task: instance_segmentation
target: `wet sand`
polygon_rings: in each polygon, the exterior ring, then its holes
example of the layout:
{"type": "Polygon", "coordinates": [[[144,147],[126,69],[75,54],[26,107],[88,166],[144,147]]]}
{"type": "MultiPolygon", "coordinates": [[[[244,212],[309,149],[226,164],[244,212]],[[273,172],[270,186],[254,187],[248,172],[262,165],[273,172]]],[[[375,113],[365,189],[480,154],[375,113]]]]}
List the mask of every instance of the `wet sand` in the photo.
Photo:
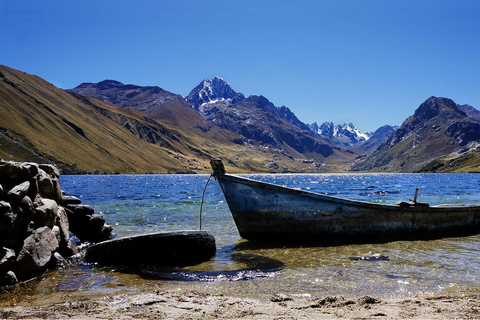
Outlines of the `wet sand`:
{"type": "Polygon", "coordinates": [[[280,294],[258,299],[206,294],[198,291],[155,291],[149,292],[110,295],[90,300],[72,301],[53,305],[29,307],[21,306],[11,306],[0,309],[0,318],[13,319],[175,319],[320,319],[473,319],[480,319],[480,296],[458,297],[445,296],[437,297],[426,297],[404,300],[383,300],[368,296],[359,297],[352,299],[348,299],[341,296],[327,296],[319,298],[296,297],[280,294]]]}

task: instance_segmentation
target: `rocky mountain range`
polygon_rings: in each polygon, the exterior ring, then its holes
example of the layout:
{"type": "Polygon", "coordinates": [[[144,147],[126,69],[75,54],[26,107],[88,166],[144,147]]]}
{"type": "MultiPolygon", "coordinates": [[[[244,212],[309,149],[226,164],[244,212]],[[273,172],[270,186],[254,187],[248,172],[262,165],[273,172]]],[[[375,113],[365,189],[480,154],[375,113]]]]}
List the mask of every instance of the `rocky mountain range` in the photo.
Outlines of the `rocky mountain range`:
{"type": "Polygon", "coordinates": [[[226,100],[231,103],[236,103],[241,101],[245,99],[245,96],[241,93],[236,92],[231,86],[230,84],[223,79],[217,76],[211,80],[205,79],[188,94],[186,98],[188,102],[194,109],[199,110],[201,109],[202,105],[214,102],[226,100]]]}
{"type": "MultiPolygon", "coordinates": [[[[285,165],[281,164],[283,158],[296,159],[305,166],[309,165],[318,169],[328,166],[335,166],[339,163],[351,160],[354,154],[330,144],[320,137],[315,137],[301,121],[286,107],[276,107],[263,96],[250,96],[246,98],[243,94],[235,91],[228,83],[218,76],[211,80],[205,79],[189,93],[185,99],[180,99],[175,95],[157,87],[140,87],[132,85],[126,85],[110,80],[101,82],[97,84],[90,83],[82,84],[69,91],[90,96],[107,102],[134,109],[144,113],[156,120],[164,123],[165,119],[178,118],[188,114],[187,121],[175,123],[175,127],[187,133],[199,127],[207,134],[214,131],[230,135],[230,141],[234,144],[270,154],[271,160],[263,166],[269,170],[285,170],[285,165]],[[176,115],[165,117],[165,110],[176,115]],[[149,98],[144,97],[147,92],[151,92],[149,98]],[[172,108],[171,101],[175,102],[175,108],[172,108]],[[137,103],[140,96],[142,103],[137,103]],[[153,95],[161,95],[160,99],[153,95]]],[[[238,163],[243,161],[240,156],[233,159],[229,158],[230,163],[240,166],[246,166],[238,163]]]]}
{"type": "Polygon", "coordinates": [[[329,123],[307,125],[299,120],[289,108],[275,106],[264,96],[244,96],[219,77],[204,80],[185,97],[154,86],[139,86],[108,80],[97,83],[84,83],[71,90],[62,90],[40,78],[0,65],[0,110],[3,116],[0,120],[0,157],[9,160],[55,163],[67,172],[210,172],[208,163],[211,158],[223,158],[229,172],[317,172],[355,170],[368,171],[479,171],[477,146],[480,142],[480,112],[470,105],[459,105],[447,98],[429,97],[400,127],[384,126],[372,133],[360,133],[353,124],[336,125],[329,123]]]}
{"type": "Polygon", "coordinates": [[[129,109],[138,111],[154,119],[160,119],[163,124],[169,124],[174,127],[170,129],[178,128],[185,130],[191,127],[197,127],[207,131],[206,123],[181,95],[172,93],[157,86],[139,86],[130,84],[126,84],[113,80],[105,80],[98,83],[83,83],[76,87],[68,91],[97,99],[110,104],[118,106],[124,109],[129,109]]]}
{"type": "MultiPolygon", "coordinates": [[[[454,159],[466,154],[477,151],[480,145],[480,123],[469,116],[451,99],[432,96],[420,105],[412,116],[405,120],[401,126],[389,137],[387,141],[375,150],[372,155],[358,158],[352,169],[366,171],[370,170],[392,172],[414,172],[427,171],[434,166],[439,167],[443,161],[454,159]]],[[[479,167],[478,163],[468,171],[477,171],[479,167]]],[[[470,110],[473,114],[477,113],[470,110]]]]}
{"type": "MultiPolygon", "coordinates": [[[[194,109],[198,110],[203,117],[206,118],[213,112],[217,112],[217,108],[210,106],[214,103],[216,106],[227,105],[233,105],[241,102],[246,99],[243,93],[239,93],[232,88],[231,85],[222,78],[217,76],[211,80],[205,79],[187,95],[186,99],[194,109]]],[[[302,130],[308,130],[308,126],[299,120],[291,110],[284,106],[279,107],[274,107],[273,113],[291,123],[302,130]]],[[[267,103],[273,106],[270,102],[267,103]]]]}
{"type": "Polygon", "coordinates": [[[209,163],[198,160],[207,154],[214,155],[213,149],[223,151],[215,155],[228,151],[218,147],[222,141],[229,141],[226,137],[218,136],[216,141],[206,145],[202,150],[197,149],[195,140],[179,131],[172,130],[167,126],[140,112],[115,106],[93,98],[57,88],[43,79],[0,65],[0,109],[2,116],[0,120],[0,158],[6,160],[29,161],[55,164],[65,172],[71,173],[80,172],[134,172],[138,173],[153,172],[185,172],[206,170],[209,163]]]}
{"type": "Polygon", "coordinates": [[[390,136],[400,127],[398,126],[384,125],[372,133],[366,133],[366,135],[370,137],[365,141],[360,144],[359,149],[365,153],[369,154],[376,150],[380,146],[387,141],[390,136]]]}
{"type": "MultiPolygon", "coordinates": [[[[431,97],[419,107],[413,116],[406,120],[401,127],[385,125],[372,133],[362,133],[351,123],[336,125],[330,122],[308,124],[301,122],[290,109],[284,106],[276,107],[267,98],[260,96],[246,97],[232,88],[228,83],[218,76],[211,80],[205,79],[187,95],[185,99],[193,109],[197,111],[208,127],[221,129],[237,134],[239,138],[230,140],[239,145],[248,145],[257,149],[263,149],[275,154],[298,158],[306,157],[305,162],[313,161],[316,167],[324,166],[328,163],[345,163],[356,155],[352,170],[377,170],[411,172],[424,170],[429,163],[447,155],[454,157],[462,155],[476,149],[475,123],[480,119],[480,112],[468,105],[458,105],[451,101],[447,103],[451,108],[440,108],[443,112],[435,112],[434,108],[425,108],[430,104],[443,106],[448,99],[431,97]],[[456,139],[447,147],[438,147],[442,144],[449,144],[444,136],[439,136],[435,139],[428,140],[441,130],[439,124],[435,124],[433,132],[424,132],[428,121],[439,123],[447,121],[456,123],[444,129],[447,137],[456,139]],[[416,137],[416,141],[429,141],[430,147],[411,153],[408,146],[401,148],[398,144],[406,140],[404,132],[416,137]],[[452,115],[459,111],[468,121],[452,115]],[[394,155],[382,150],[393,149],[394,155]],[[423,121],[410,120],[424,117],[423,121]],[[384,158],[392,160],[387,165],[384,158]],[[429,152],[435,148],[437,152],[429,152]],[[430,120],[424,120],[431,116],[430,120]]],[[[272,162],[265,165],[270,169],[276,169],[278,165],[274,157],[272,162]]]]}
{"type": "Polygon", "coordinates": [[[480,121],[480,111],[474,108],[474,107],[467,104],[461,105],[457,104],[458,109],[459,109],[465,113],[469,118],[475,121],[480,121]]]}
{"type": "MultiPolygon", "coordinates": [[[[7,160],[28,161],[57,164],[65,173],[86,172],[125,173],[166,172],[210,172],[209,164],[210,158],[223,158],[229,172],[317,172],[343,170],[355,155],[329,145],[313,136],[312,132],[303,132],[291,123],[295,118],[283,108],[266,108],[265,119],[271,110],[286,118],[281,121],[282,133],[290,140],[308,141],[305,148],[295,141],[297,145],[291,146],[277,138],[273,140],[276,144],[250,139],[259,133],[250,128],[246,131],[228,130],[210,123],[182,97],[158,87],[142,87],[134,85],[125,85],[117,81],[107,80],[97,84],[85,83],[72,90],[62,90],[38,77],[4,66],[0,66],[0,112],[4,115],[0,119],[0,158],[7,160]],[[316,145],[325,145],[327,153],[316,145]]],[[[257,99],[253,97],[240,102],[223,98],[223,103],[237,104],[243,102],[245,107],[257,99]]],[[[272,115],[272,119],[279,120],[278,115],[272,115]]]]}
{"type": "Polygon", "coordinates": [[[333,144],[343,148],[361,153],[371,153],[378,147],[385,142],[386,142],[389,137],[399,126],[395,126],[385,125],[373,132],[369,132],[363,133],[358,130],[353,123],[344,123],[343,125],[335,124],[332,122],[323,122],[320,126],[315,122],[311,124],[307,124],[310,130],[319,136],[325,139],[333,144]]]}
{"type": "Polygon", "coordinates": [[[352,146],[356,146],[366,141],[370,138],[371,134],[369,133],[362,133],[351,123],[345,123],[342,125],[334,125],[333,122],[323,122],[320,126],[315,122],[308,125],[311,131],[335,143],[343,145],[347,147],[352,146]]]}
{"type": "Polygon", "coordinates": [[[262,96],[250,96],[246,99],[242,93],[236,93],[227,82],[217,76],[211,81],[204,80],[201,84],[191,91],[187,98],[194,108],[198,109],[199,113],[210,125],[222,128],[239,134],[243,139],[234,142],[241,144],[246,143],[275,149],[281,152],[308,153],[313,157],[329,157],[336,152],[336,148],[322,139],[316,137],[309,131],[307,126],[298,120],[294,114],[286,107],[276,107],[266,98],[262,96]],[[199,105],[197,101],[208,101],[199,105]],[[205,95],[210,92],[214,92],[214,95],[205,95]],[[199,88],[209,88],[206,90],[199,88]],[[224,92],[225,96],[220,95],[224,92]]]}

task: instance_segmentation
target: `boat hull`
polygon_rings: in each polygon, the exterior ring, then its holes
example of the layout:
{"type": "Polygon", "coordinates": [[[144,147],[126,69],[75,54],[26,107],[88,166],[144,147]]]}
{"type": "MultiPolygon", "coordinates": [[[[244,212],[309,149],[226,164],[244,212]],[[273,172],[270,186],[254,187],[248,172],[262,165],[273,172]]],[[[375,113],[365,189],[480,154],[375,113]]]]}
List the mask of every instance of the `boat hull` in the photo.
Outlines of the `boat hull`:
{"type": "Polygon", "coordinates": [[[274,185],[228,174],[218,174],[217,178],[222,189],[239,232],[242,238],[249,239],[296,241],[305,239],[316,241],[347,240],[353,242],[374,238],[417,238],[433,236],[444,236],[478,232],[480,225],[480,206],[472,205],[451,206],[447,205],[430,207],[418,205],[387,205],[348,200],[274,185]]]}

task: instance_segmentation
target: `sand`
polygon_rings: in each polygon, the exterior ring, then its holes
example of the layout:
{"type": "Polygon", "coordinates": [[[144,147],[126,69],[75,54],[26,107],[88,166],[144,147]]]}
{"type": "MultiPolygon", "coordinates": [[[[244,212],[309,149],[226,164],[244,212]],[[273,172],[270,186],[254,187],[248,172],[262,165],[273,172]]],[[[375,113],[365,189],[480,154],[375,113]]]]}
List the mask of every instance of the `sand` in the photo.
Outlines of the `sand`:
{"type": "Polygon", "coordinates": [[[480,296],[460,297],[427,297],[404,300],[397,300],[387,301],[368,296],[349,299],[339,296],[330,296],[315,298],[296,297],[280,294],[258,299],[212,295],[199,292],[163,291],[105,296],[101,298],[36,307],[12,306],[0,309],[0,318],[15,319],[197,319],[480,319],[480,296]]]}

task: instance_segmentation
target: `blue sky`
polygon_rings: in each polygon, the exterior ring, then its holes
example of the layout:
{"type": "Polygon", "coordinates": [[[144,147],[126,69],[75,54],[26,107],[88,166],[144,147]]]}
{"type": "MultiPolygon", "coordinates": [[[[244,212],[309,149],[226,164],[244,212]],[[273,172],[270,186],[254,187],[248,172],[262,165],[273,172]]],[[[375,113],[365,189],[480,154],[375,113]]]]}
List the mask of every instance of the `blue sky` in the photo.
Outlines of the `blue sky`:
{"type": "Polygon", "coordinates": [[[0,63],[41,77],[61,88],[72,88],[83,82],[98,82],[108,78],[137,85],[157,85],[169,91],[185,95],[203,79],[221,76],[238,91],[248,95],[262,95],[278,106],[286,105],[304,122],[352,122],[362,131],[372,131],[385,124],[401,124],[424,101],[432,95],[450,98],[461,104],[469,104],[480,110],[480,0],[391,1],[387,0],[289,1],[219,1],[215,0],[127,1],[122,0],[108,1],[22,1],[0,0],[1,37],[0,46],[0,63]]]}

